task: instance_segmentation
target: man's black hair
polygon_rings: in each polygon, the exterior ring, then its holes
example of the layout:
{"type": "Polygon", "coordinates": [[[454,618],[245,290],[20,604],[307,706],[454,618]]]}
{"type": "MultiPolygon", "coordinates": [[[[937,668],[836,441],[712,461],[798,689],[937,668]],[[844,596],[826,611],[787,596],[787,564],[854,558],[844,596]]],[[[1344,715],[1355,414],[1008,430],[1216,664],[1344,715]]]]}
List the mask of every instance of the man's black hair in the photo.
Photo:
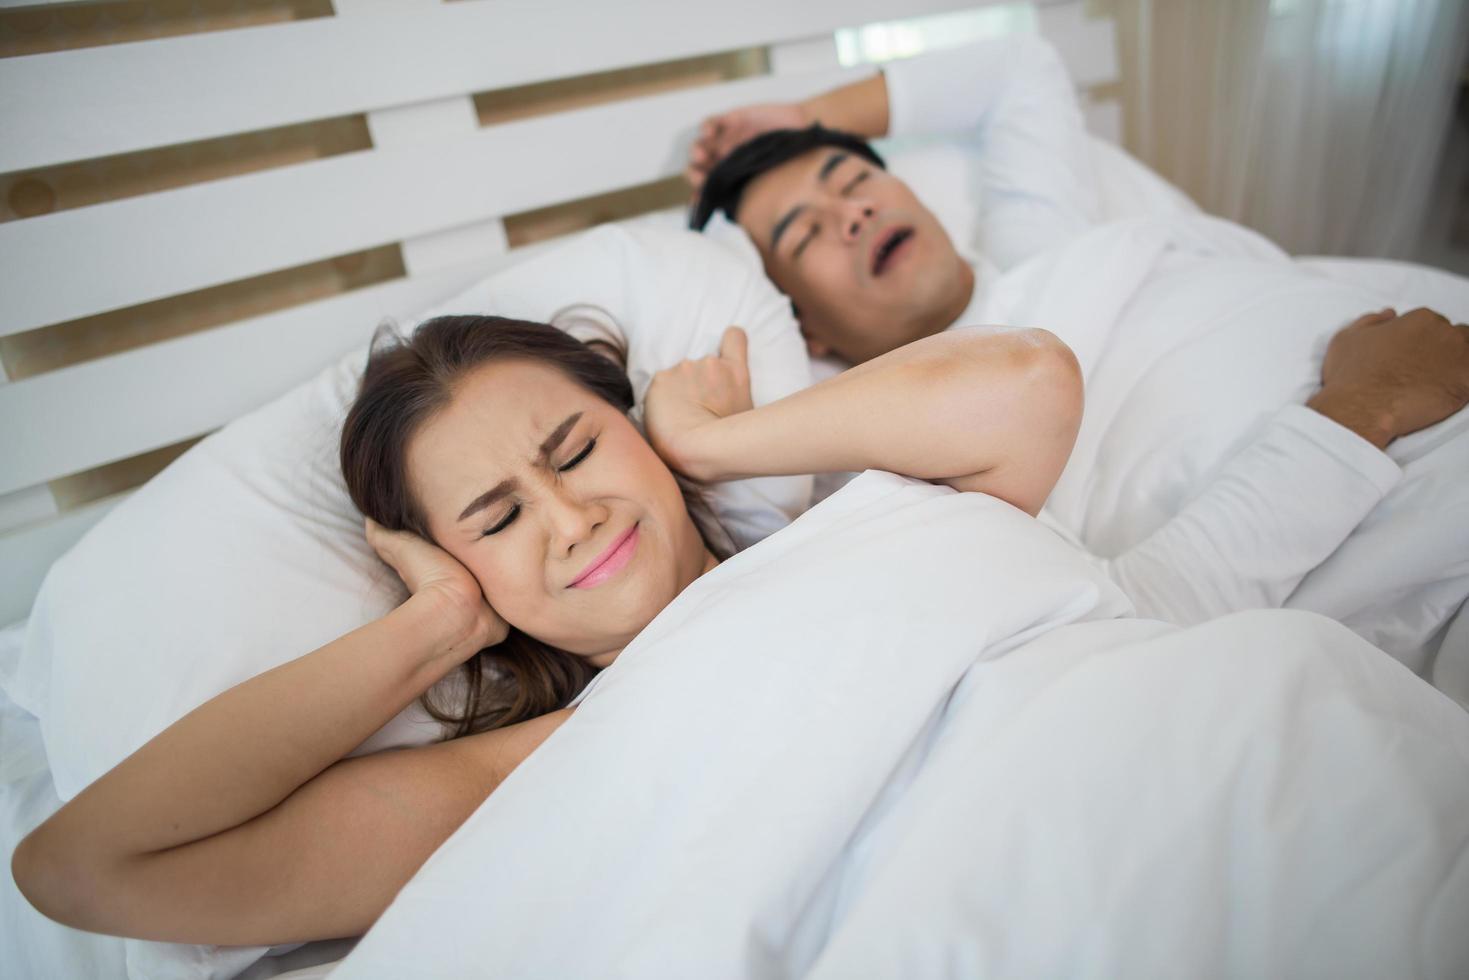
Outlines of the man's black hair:
{"type": "Polygon", "coordinates": [[[750,181],[767,171],[819,147],[829,146],[845,150],[886,170],[885,162],[862,137],[843,131],[828,129],[815,124],[807,128],[776,130],[762,134],[738,146],[712,169],[705,180],[698,200],[690,215],[689,228],[702,231],[716,210],[722,210],[733,221],[736,217],[742,196],[750,181]]]}

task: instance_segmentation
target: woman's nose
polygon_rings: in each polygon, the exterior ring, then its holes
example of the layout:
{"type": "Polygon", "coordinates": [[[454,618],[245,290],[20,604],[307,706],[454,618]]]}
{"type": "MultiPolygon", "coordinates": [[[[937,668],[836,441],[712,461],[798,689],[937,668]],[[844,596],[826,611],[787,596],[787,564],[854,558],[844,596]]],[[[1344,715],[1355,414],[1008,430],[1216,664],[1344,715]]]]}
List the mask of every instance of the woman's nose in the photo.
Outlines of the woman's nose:
{"type": "Polygon", "coordinates": [[[843,240],[847,242],[854,242],[860,237],[865,225],[874,216],[874,207],[869,203],[858,200],[849,200],[842,203],[839,217],[843,240]]]}
{"type": "MultiPolygon", "coordinates": [[[[579,549],[591,551],[588,547],[597,530],[610,516],[605,506],[595,501],[588,501],[564,486],[555,486],[548,495],[545,510],[553,537],[553,551],[560,557],[574,557],[579,549]]],[[[588,559],[596,556],[587,554],[588,559]]]]}

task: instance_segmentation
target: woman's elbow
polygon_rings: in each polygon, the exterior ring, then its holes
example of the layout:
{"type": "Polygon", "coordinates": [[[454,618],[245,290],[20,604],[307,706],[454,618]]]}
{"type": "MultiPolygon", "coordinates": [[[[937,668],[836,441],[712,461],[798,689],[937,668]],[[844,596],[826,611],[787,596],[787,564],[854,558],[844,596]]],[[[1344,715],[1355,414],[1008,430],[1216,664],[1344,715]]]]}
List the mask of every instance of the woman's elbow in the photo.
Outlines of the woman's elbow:
{"type": "Polygon", "coordinates": [[[11,857],[11,874],[18,891],[36,909],[49,918],[58,918],[53,912],[57,905],[51,892],[51,886],[55,876],[46,869],[51,857],[42,844],[37,841],[37,834],[33,832],[25,837],[16,848],[11,857]]]}
{"type": "Polygon", "coordinates": [[[1083,407],[1083,378],[1079,362],[1071,348],[1051,331],[1038,328],[1023,328],[988,334],[976,332],[965,337],[971,356],[963,369],[973,376],[959,379],[964,389],[974,400],[976,413],[1003,411],[1014,427],[1013,434],[1024,437],[1028,444],[1038,438],[1062,438],[1068,453],[1080,423],[1083,407]],[[994,392],[1002,392],[996,402],[994,392]]]}
{"type": "Polygon", "coordinates": [[[981,386],[975,388],[976,413],[999,412],[1004,421],[996,435],[993,464],[983,475],[983,488],[1035,516],[1044,504],[1070,457],[1080,426],[1084,403],[1083,377],[1078,358],[1058,336],[1042,328],[1005,331],[1004,394],[998,403],[991,401],[981,386]]]}
{"type": "Polygon", "coordinates": [[[1084,404],[1084,382],[1080,363],[1072,349],[1053,333],[1044,329],[1032,328],[1024,332],[1034,351],[1029,373],[1034,396],[1044,408],[1059,432],[1065,434],[1065,450],[1068,455],[1080,425],[1084,404]]]}
{"type": "Polygon", "coordinates": [[[11,874],[19,892],[40,913],[61,924],[82,929],[89,928],[89,909],[97,893],[97,882],[84,863],[48,841],[42,826],[22,840],[12,855],[11,874]]]}
{"type": "Polygon", "coordinates": [[[1029,373],[1030,382],[1029,400],[1034,410],[1031,415],[1033,429],[1030,441],[1032,477],[1021,507],[1033,516],[1038,514],[1061,475],[1070,457],[1080,428],[1084,406],[1084,381],[1079,361],[1070,347],[1049,331],[1030,330],[1037,351],[1029,373]]]}

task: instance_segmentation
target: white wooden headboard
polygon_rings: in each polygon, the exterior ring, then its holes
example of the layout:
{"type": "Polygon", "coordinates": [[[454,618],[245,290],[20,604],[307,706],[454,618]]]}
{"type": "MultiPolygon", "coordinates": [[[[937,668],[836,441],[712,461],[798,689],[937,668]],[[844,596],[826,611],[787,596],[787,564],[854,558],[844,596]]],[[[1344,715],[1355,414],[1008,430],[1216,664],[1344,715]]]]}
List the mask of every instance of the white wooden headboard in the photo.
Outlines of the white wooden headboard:
{"type": "MultiPolygon", "coordinates": [[[[0,175],[364,112],[372,148],[0,223],[0,338],[388,244],[400,246],[404,276],[355,291],[66,366],[0,385],[0,624],[24,617],[50,563],[121,498],[119,494],[59,512],[47,482],[205,434],[310,376],[330,359],[363,342],[383,316],[408,316],[482,275],[508,247],[503,216],[677,175],[697,120],[726,106],[808,95],[871,69],[839,69],[832,31],[865,23],[987,6],[970,0],[745,0],[739,3],[670,0],[336,0],[334,16],[0,59],[0,175]],[[711,53],[768,46],[770,74],[481,126],[470,98],[475,93],[711,53]]],[[[1081,0],[1040,6],[1039,28],[1058,46],[1082,89],[1108,85],[1118,73],[1112,24],[1083,16],[1081,0]]],[[[1119,123],[1115,101],[1091,105],[1094,127],[1115,138],[1119,123]]]]}

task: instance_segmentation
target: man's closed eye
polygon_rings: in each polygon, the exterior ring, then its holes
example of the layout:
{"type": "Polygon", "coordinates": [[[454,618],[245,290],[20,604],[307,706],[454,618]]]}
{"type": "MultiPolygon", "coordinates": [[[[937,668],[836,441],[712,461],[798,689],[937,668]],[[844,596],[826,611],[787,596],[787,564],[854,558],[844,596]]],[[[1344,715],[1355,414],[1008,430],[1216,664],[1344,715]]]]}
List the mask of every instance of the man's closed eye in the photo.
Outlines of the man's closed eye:
{"type": "Polygon", "coordinates": [[[820,230],[820,223],[813,221],[809,227],[807,233],[798,244],[792,254],[792,260],[798,259],[809,243],[813,240],[820,230]]]}

